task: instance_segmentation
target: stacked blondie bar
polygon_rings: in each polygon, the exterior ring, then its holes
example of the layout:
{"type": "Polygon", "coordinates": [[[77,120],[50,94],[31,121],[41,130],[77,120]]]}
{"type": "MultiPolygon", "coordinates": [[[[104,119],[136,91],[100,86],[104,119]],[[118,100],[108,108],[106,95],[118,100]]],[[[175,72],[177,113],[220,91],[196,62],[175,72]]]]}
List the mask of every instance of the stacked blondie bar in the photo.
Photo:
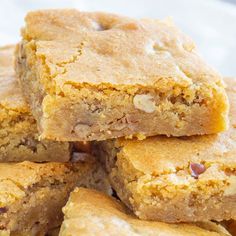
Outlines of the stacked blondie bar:
{"type": "Polygon", "coordinates": [[[25,19],[26,24],[22,31],[22,41],[16,46],[7,46],[0,49],[0,116],[1,122],[0,137],[0,235],[58,235],[62,236],[93,235],[122,235],[219,236],[235,234],[236,202],[236,80],[232,78],[223,78],[200,58],[193,41],[179,30],[170,20],[133,19],[108,13],[91,13],[72,10],[43,10],[28,13],[25,19]]]}
{"type": "Polygon", "coordinates": [[[109,193],[110,189],[106,175],[99,162],[93,156],[80,152],[78,143],[66,142],[60,142],[40,139],[36,122],[31,113],[30,108],[23,97],[20,87],[18,79],[14,71],[14,46],[7,46],[0,48],[0,117],[1,121],[0,140],[0,235],[44,235],[54,228],[59,227],[63,219],[62,207],[66,204],[69,194],[76,186],[94,188],[109,193]]]}

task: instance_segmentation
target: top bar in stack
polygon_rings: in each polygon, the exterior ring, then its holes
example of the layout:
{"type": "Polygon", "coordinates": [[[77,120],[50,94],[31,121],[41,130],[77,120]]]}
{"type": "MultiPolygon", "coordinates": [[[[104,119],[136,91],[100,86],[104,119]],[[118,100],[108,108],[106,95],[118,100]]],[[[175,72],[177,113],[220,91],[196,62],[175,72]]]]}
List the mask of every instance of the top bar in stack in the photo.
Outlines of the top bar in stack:
{"type": "Polygon", "coordinates": [[[16,66],[26,98],[30,104],[34,115],[37,120],[42,137],[61,141],[100,140],[124,136],[135,135],[150,136],[160,134],[171,136],[177,136],[216,133],[226,129],[228,104],[221,77],[202,60],[197,53],[193,41],[176,28],[171,21],[149,20],[138,20],[106,13],[88,13],[75,10],[43,10],[29,13],[26,17],[26,25],[22,32],[23,39],[19,46],[16,66]]]}
{"type": "Polygon", "coordinates": [[[37,127],[36,122],[31,113],[28,105],[25,101],[21,92],[14,70],[14,53],[15,47],[13,46],[0,47],[0,124],[1,122],[0,131],[0,162],[18,162],[26,160],[35,162],[54,161],[59,161],[64,162],[70,159],[71,148],[69,142],[56,142],[48,140],[43,140],[39,141],[39,135],[37,131],[37,127]]]}

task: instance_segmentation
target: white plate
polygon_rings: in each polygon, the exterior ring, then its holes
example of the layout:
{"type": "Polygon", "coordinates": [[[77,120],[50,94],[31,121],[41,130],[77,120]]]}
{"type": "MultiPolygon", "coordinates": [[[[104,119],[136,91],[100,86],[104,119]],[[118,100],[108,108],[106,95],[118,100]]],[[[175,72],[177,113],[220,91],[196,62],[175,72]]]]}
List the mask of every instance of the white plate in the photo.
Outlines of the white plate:
{"type": "Polygon", "coordinates": [[[19,30],[23,23],[23,18],[28,10],[42,8],[61,8],[65,7],[70,8],[74,7],[83,10],[93,11],[96,10],[118,13],[135,17],[144,17],[163,18],[167,16],[172,16],[179,27],[191,36],[196,41],[201,53],[208,63],[217,68],[224,75],[236,76],[236,29],[235,25],[236,21],[236,8],[233,4],[222,2],[218,0],[42,0],[38,1],[32,0],[4,0],[0,2],[0,45],[15,43],[19,38],[19,30]]]}

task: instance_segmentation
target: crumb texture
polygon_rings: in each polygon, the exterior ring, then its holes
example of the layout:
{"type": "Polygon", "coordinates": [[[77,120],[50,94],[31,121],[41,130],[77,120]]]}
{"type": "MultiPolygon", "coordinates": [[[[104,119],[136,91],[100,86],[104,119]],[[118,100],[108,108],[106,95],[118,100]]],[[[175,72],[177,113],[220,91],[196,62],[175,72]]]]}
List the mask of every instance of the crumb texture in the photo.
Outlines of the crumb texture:
{"type": "Polygon", "coordinates": [[[229,115],[230,121],[230,126],[228,130],[219,134],[215,135],[175,138],[169,138],[160,136],[152,137],[142,140],[131,140],[123,138],[94,144],[94,148],[98,153],[102,160],[109,174],[112,185],[117,192],[118,196],[134,211],[136,215],[142,219],[148,219],[165,221],[170,222],[186,222],[210,220],[220,221],[225,220],[235,219],[236,215],[236,206],[235,202],[236,190],[236,163],[235,159],[236,151],[236,134],[235,130],[236,104],[236,80],[232,78],[226,78],[227,91],[231,106],[229,115]]]}
{"type": "Polygon", "coordinates": [[[0,164],[0,232],[1,235],[1,230],[8,231],[13,235],[43,235],[50,230],[57,227],[61,224],[63,216],[61,211],[67,200],[70,192],[77,186],[93,188],[109,193],[110,189],[105,175],[100,166],[92,156],[87,155],[83,160],[71,163],[58,163],[60,162],[41,163],[23,162],[15,164],[15,163],[10,164],[4,163],[0,164]]]}

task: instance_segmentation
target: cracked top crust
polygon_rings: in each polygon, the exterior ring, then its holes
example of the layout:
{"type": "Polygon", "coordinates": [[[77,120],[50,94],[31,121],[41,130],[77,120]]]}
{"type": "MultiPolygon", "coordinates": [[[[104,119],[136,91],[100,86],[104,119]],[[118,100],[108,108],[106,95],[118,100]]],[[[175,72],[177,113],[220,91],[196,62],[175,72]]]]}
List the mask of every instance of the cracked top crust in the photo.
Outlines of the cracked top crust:
{"type": "Polygon", "coordinates": [[[67,235],[105,235],[113,235],[119,232],[119,235],[165,235],[185,236],[196,235],[209,236],[229,235],[221,226],[210,222],[206,222],[198,226],[191,224],[168,224],[160,222],[147,221],[138,219],[124,207],[121,203],[114,199],[99,192],[89,189],[81,188],[77,188],[71,195],[67,204],[64,209],[65,218],[60,231],[60,236],[67,235]]]}
{"type": "Polygon", "coordinates": [[[117,88],[117,85],[135,85],[157,87],[161,92],[165,92],[171,89],[176,85],[181,87],[198,86],[205,84],[208,88],[223,89],[221,76],[207,65],[203,61],[197,53],[195,45],[192,40],[176,28],[170,20],[155,20],[147,19],[137,20],[126,17],[100,12],[95,13],[81,12],[77,10],[45,10],[41,11],[30,12],[26,17],[26,27],[22,30],[23,39],[23,43],[29,42],[33,44],[28,46],[34,48],[38,66],[41,62],[41,66],[40,76],[45,78],[41,81],[47,89],[47,83],[51,82],[51,87],[49,92],[58,93],[72,87],[79,87],[83,84],[95,85],[101,84],[105,87],[110,87],[121,89],[122,87],[117,88]]]}
{"type": "Polygon", "coordinates": [[[232,172],[236,167],[236,162],[235,158],[236,154],[236,79],[230,78],[224,78],[227,85],[227,89],[226,89],[230,102],[230,111],[229,115],[230,121],[230,128],[226,131],[222,133],[214,135],[194,136],[190,137],[170,138],[159,136],[152,137],[142,140],[132,140],[121,138],[114,141],[117,148],[120,148],[121,151],[117,153],[120,159],[124,159],[129,162],[134,169],[143,173],[155,175],[173,173],[188,168],[190,163],[201,163],[205,165],[208,170],[199,177],[202,178],[210,176],[214,177],[214,173],[217,168],[214,167],[214,164],[221,166],[221,168],[226,169],[230,167],[232,172]]]}
{"type": "Polygon", "coordinates": [[[11,45],[3,47],[0,47],[0,105],[6,109],[11,110],[23,112],[29,112],[29,108],[22,95],[18,81],[15,74],[14,67],[14,52],[15,46],[11,45]]]}

